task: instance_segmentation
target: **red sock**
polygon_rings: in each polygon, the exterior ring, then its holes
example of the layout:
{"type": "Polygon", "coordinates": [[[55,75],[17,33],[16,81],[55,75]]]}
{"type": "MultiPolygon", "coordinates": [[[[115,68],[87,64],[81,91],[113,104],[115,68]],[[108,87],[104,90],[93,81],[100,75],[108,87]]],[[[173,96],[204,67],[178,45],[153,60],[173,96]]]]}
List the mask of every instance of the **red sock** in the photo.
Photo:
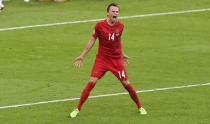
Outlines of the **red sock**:
{"type": "Polygon", "coordinates": [[[127,92],[128,91],[130,96],[137,105],[138,109],[142,107],[142,105],[141,105],[137,94],[135,90],[130,83],[126,85],[125,88],[126,90],[127,88],[127,92]]]}
{"type": "Polygon", "coordinates": [[[95,84],[96,83],[90,82],[86,85],[86,86],[82,93],[82,94],[80,98],[80,100],[77,107],[79,111],[80,111],[83,104],[87,99],[92,89],[94,88],[95,84]]]}

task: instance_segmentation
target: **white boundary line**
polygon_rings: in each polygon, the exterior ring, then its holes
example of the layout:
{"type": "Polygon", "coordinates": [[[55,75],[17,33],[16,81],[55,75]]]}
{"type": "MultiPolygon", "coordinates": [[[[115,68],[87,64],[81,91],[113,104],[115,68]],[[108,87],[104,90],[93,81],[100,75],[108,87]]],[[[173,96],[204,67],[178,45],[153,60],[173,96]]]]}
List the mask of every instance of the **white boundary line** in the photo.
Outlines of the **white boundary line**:
{"type": "MultiPolygon", "coordinates": [[[[93,22],[103,20],[104,18],[102,19],[94,19],[86,20],[76,21],[64,22],[54,23],[48,24],[32,25],[25,26],[15,27],[4,28],[0,28],[0,31],[17,30],[20,29],[32,28],[37,27],[46,27],[51,26],[62,25],[69,24],[82,23],[93,22]]],[[[169,12],[161,13],[156,13],[148,14],[140,15],[128,16],[124,16],[118,18],[120,19],[136,18],[138,18],[150,16],[168,15],[177,14],[188,13],[197,12],[210,11],[210,8],[206,8],[208,9],[200,9],[194,10],[178,11],[169,12]]]]}
{"type": "MultiPolygon", "coordinates": [[[[49,101],[45,101],[33,103],[24,104],[14,105],[5,106],[1,106],[0,109],[13,108],[15,108],[23,106],[29,106],[41,104],[48,103],[62,102],[67,101],[72,101],[81,99],[79,98],[72,98],[70,99],[55,100],[49,101]]],[[[159,88],[148,90],[137,91],[137,93],[143,93],[147,92],[160,91],[175,89],[187,88],[191,87],[195,87],[206,86],[210,85],[210,83],[205,83],[203,84],[197,84],[191,85],[179,86],[164,88],[159,88]]],[[[127,93],[123,92],[125,93],[120,93],[108,94],[93,96],[89,96],[89,98],[96,98],[110,96],[116,96],[118,95],[129,94],[126,92],[127,93]]]]}

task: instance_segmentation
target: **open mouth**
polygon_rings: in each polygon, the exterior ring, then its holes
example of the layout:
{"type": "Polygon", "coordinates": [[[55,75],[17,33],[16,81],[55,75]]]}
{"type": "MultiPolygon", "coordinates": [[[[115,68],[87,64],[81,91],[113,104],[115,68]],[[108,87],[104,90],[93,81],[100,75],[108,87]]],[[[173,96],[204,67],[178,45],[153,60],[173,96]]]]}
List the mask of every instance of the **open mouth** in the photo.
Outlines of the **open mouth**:
{"type": "Polygon", "coordinates": [[[113,16],[113,18],[117,18],[117,16],[113,16]]]}

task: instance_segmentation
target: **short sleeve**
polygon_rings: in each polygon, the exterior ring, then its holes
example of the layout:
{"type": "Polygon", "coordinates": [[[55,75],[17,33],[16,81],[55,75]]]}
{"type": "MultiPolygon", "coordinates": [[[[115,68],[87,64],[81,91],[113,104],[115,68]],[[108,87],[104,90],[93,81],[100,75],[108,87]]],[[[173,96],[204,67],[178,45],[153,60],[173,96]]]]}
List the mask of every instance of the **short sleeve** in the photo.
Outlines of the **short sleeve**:
{"type": "Polygon", "coordinates": [[[93,36],[96,40],[97,37],[99,37],[99,24],[98,22],[95,26],[93,33],[92,37],[93,36]]]}
{"type": "Polygon", "coordinates": [[[124,28],[124,24],[122,24],[122,30],[121,35],[123,32],[124,28]]]}

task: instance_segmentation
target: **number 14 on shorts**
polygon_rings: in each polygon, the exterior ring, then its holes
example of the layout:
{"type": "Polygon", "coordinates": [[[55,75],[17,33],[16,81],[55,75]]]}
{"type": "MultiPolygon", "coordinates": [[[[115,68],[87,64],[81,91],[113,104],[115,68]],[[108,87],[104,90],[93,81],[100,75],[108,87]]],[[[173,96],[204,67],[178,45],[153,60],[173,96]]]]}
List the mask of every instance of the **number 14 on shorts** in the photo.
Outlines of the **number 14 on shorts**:
{"type": "Polygon", "coordinates": [[[123,69],[122,71],[118,71],[118,73],[121,80],[122,77],[125,78],[125,74],[123,69]]]}

